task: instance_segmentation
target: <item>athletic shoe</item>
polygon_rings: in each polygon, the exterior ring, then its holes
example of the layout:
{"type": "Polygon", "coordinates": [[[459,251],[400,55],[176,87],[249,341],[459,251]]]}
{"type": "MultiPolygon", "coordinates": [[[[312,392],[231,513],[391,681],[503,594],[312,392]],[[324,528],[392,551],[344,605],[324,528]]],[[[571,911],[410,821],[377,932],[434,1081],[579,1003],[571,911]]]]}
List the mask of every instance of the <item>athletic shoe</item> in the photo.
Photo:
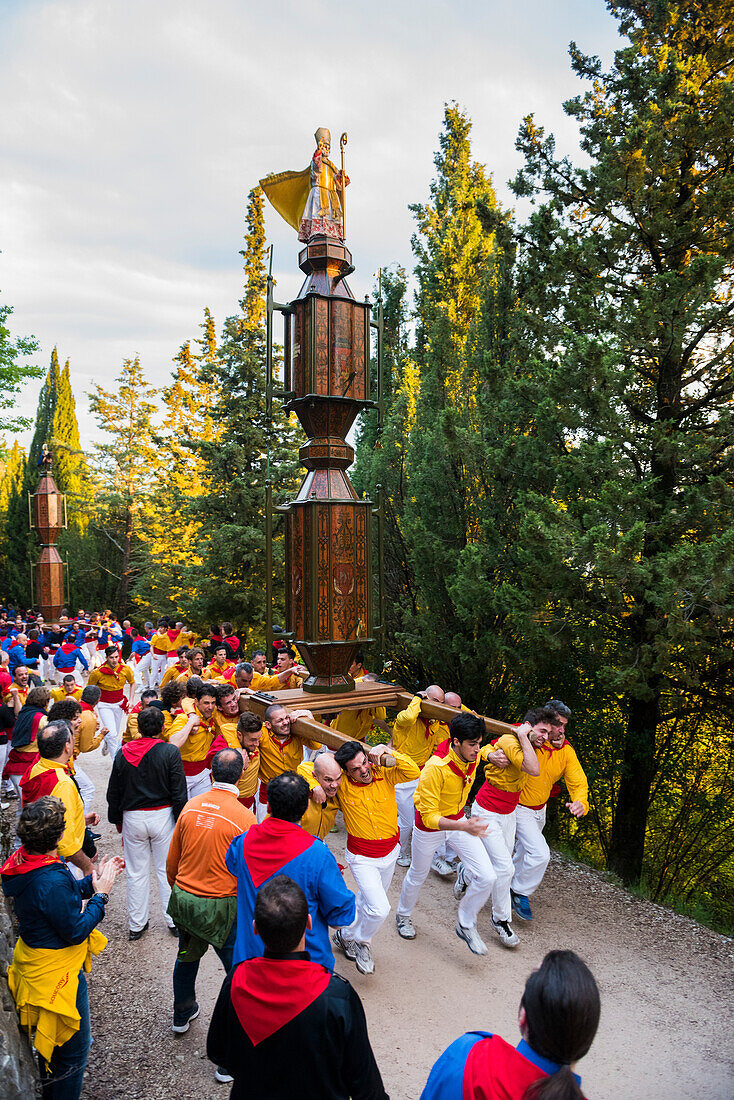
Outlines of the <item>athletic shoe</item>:
{"type": "Polygon", "coordinates": [[[457,900],[461,900],[468,889],[469,881],[464,867],[462,863],[459,863],[456,876],[456,880],[453,887],[454,896],[457,900]]]}
{"type": "Polygon", "coordinates": [[[89,834],[88,834],[91,839],[95,841],[101,839],[102,835],[101,833],[97,833],[90,830],[89,829],[89,834]]]}
{"type": "Polygon", "coordinates": [[[455,928],[457,936],[466,942],[472,952],[478,955],[487,955],[487,950],[486,945],[479,935],[475,926],[470,928],[462,926],[458,921],[455,928]]]}
{"type": "Polygon", "coordinates": [[[416,932],[410,916],[396,914],[396,924],[399,935],[404,939],[412,940],[416,938],[416,932]]]}
{"type": "Polygon", "coordinates": [[[233,1083],[234,1079],[233,1076],[229,1075],[225,1069],[221,1067],[218,1067],[215,1072],[215,1081],[222,1083],[233,1083]]]}
{"type": "Polygon", "coordinates": [[[4,811],[10,807],[10,802],[8,802],[0,801],[0,810],[4,811]]]}
{"type": "Polygon", "coordinates": [[[108,745],[106,741],[103,741],[102,745],[101,750],[102,755],[108,755],[109,753],[109,749],[108,745]]]}
{"type": "Polygon", "coordinates": [[[365,975],[373,973],[375,968],[374,961],[372,957],[370,944],[355,942],[354,946],[356,953],[355,963],[358,971],[365,975]]]}
{"type": "Polygon", "coordinates": [[[170,934],[176,937],[178,937],[179,933],[177,927],[174,925],[167,925],[170,934]]]}
{"type": "Polygon", "coordinates": [[[18,800],[18,794],[14,787],[12,787],[4,792],[6,798],[18,800]]]}
{"type": "Polygon", "coordinates": [[[137,930],[129,930],[129,941],[138,941],[149,928],[149,923],[147,920],[145,924],[141,929],[137,930]]]}
{"type": "Polygon", "coordinates": [[[533,916],[528,897],[511,891],[511,897],[512,907],[516,914],[523,920],[528,922],[533,920],[533,916]]]}
{"type": "Polygon", "coordinates": [[[411,863],[411,858],[410,854],[401,852],[397,860],[397,865],[401,867],[409,867],[411,863]]]}
{"type": "Polygon", "coordinates": [[[355,941],[346,939],[343,934],[341,929],[337,928],[332,936],[332,941],[335,947],[342,951],[349,961],[355,961],[356,957],[356,945],[355,941]]]}
{"type": "Polygon", "coordinates": [[[189,1013],[184,1012],[179,1014],[174,1011],[174,1019],[172,1027],[173,1033],[182,1034],[189,1030],[190,1022],[199,1016],[200,1010],[198,1003],[195,1003],[192,1009],[189,1013]]]}
{"type": "Polygon", "coordinates": [[[518,937],[512,929],[509,921],[497,921],[492,917],[492,925],[502,944],[507,947],[514,947],[520,942],[518,937]]]}
{"type": "Polygon", "coordinates": [[[451,877],[454,873],[454,869],[450,863],[435,854],[430,865],[432,870],[442,877],[451,877]]]}

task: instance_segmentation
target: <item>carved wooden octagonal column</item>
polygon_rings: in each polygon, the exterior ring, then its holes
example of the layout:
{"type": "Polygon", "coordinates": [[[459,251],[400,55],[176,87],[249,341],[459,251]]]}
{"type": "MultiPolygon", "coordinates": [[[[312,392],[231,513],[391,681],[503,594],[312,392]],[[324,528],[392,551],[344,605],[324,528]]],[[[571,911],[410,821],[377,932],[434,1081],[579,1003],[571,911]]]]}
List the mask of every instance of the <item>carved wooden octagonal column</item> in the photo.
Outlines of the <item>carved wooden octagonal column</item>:
{"type": "Polygon", "coordinates": [[[294,410],[309,439],[298,454],[307,473],[297,495],[286,511],[286,569],[287,625],[310,672],[303,689],[314,692],[342,691],[355,685],[347,672],[360,646],[372,640],[371,502],[358,500],[347,473],[355,454],[345,439],[360,410],[373,404],[370,398],[370,303],[355,301],[344,277],[353,270],[350,251],[343,244],[325,237],[314,237],[300,254],[299,263],[307,278],[296,300],[290,304],[292,319],[291,374],[292,392],[286,407],[294,410]]]}
{"type": "Polygon", "coordinates": [[[43,545],[38,562],[34,563],[35,602],[47,620],[57,618],[64,604],[64,589],[63,562],[55,544],[63,527],[64,496],[59,492],[51,473],[46,473],[41,479],[35,494],[31,497],[32,525],[43,545]]]}

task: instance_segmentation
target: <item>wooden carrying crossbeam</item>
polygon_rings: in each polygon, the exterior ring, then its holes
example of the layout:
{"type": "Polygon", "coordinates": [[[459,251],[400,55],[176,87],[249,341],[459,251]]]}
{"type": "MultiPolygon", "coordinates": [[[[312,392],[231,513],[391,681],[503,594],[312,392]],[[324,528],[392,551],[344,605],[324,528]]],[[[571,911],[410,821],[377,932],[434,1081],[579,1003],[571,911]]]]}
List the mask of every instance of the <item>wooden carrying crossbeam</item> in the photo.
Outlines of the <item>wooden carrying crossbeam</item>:
{"type": "MultiPolygon", "coordinates": [[[[398,685],[373,681],[360,681],[352,691],[329,695],[310,694],[298,689],[290,689],[268,693],[256,693],[249,698],[250,709],[262,717],[270,704],[277,703],[289,710],[306,708],[314,714],[339,713],[344,710],[383,707],[400,710],[406,709],[414,697],[398,685]]],[[[334,750],[355,739],[346,736],[314,719],[298,718],[292,727],[292,732],[301,737],[314,740],[334,750]]],[[[455,708],[423,699],[421,703],[421,715],[448,723],[459,713],[455,708]]],[[[480,715],[488,735],[495,737],[515,732],[513,725],[480,715]]],[[[370,752],[370,746],[363,745],[366,752],[370,752]]]]}

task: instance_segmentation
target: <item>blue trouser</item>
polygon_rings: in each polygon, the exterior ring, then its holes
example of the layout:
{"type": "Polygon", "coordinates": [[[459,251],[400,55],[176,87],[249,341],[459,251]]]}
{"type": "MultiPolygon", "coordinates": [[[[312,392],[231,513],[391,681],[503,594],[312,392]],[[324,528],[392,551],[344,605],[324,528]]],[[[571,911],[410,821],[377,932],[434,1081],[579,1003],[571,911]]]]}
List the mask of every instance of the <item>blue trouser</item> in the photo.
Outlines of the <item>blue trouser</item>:
{"type": "MultiPolygon", "coordinates": [[[[173,977],[174,1007],[174,1016],[178,1013],[184,1014],[190,1012],[195,1002],[195,986],[200,960],[190,961],[182,961],[177,958],[174,966],[173,977]]],[[[212,945],[224,967],[227,974],[232,967],[233,957],[236,935],[236,919],[232,925],[227,939],[221,948],[212,945]]]]}
{"type": "Polygon", "coordinates": [[[90,1025],[89,999],[85,973],[80,971],[76,1006],[80,1016],[79,1029],[73,1037],[53,1051],[49,1073],[42,1058],[38,1057],[41,1071],[43,1100],[78,1100],[81,1095],[84,1074],[92,1041],[90,1025]]]}

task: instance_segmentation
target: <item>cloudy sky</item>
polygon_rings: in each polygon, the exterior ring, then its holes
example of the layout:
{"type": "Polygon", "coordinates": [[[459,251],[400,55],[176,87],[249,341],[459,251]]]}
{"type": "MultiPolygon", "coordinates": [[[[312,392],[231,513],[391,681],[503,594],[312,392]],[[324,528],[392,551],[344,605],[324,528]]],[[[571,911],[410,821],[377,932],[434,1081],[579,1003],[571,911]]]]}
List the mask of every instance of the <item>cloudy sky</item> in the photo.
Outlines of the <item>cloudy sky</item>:
{"type": "MultiPolygon", "coordinates": [[[[317,125],[330,127],[334,147],[342,130],[348,131],[348,234],[357,269],[349,281],[357,297],[370,290],[375,269],[396,262],[411,268],[409,203],[426,201],[445,100],[456,100],[473,118],[473,154],[491,170],[501,201],[511,203],[506,184],[520,164],[513,145],[521,118],[528,113],[555,133],[560,151],[576,152],[576,132],[560,105],[582,87],[569,69],[568,42],[609,61],[620,40],[603,0],[409,0],[262,2],[244,0],[0,0],[0,251],[0,301],[14,306],[14,333],[35,335],[39,343],[37,362],[46,367],[54,344],[70,363],[84,446],[99,437],[84,394],[95,380],[110,388],[124,358],[139,353],[148,379],[159,387],[169,379],[172,358],[185,339],[197,337],[204,307],[209,305],[219,326],[239,299],[244,205],[248,190],[265,174],[307,166],[317,125]]],[[[266,217],[281,301],[292,297],[300,286],[295,235],[270,207],[266,217]]],[[[33,416],[40,383],[32,383],[22,396],[21,411],[33,416]]]]}

